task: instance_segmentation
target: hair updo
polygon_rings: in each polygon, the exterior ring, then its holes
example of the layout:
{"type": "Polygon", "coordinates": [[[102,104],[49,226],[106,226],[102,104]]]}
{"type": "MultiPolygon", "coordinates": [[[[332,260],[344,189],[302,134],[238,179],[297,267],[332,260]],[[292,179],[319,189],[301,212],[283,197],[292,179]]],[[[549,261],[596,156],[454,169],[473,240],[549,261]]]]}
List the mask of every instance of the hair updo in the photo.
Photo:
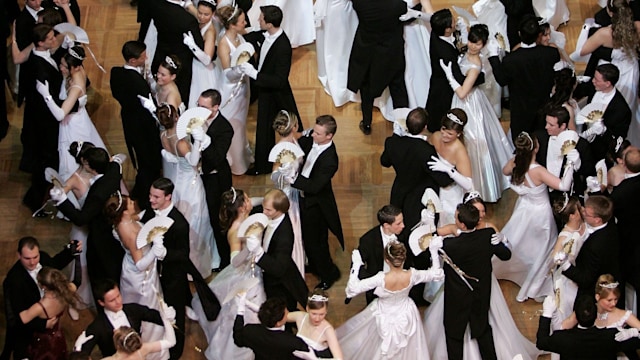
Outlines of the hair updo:
{"type": "Polygon", "coordinates": [[[171,75],[177,75],[181,68],[181,63],[179,59],[176,55],[167,55],[160,64],[163,68],[167,69],[171,75]]]}
{"type": "Polygon", "coordinates": [[[308,299],[307,306],[310,310],[316,310],[328,307],[329,302],[328,301],[329,297],[326,291],[320,288],[317,288],[311,293],[308,299]]]}
{"type": "Polygon", "coordinates": [[[84,60],[86,56],[85,51],[83,47],[78,45],[76,45],[70,48],[66,52],[63,57],[65,60],[70,71],[73,66],[74,67],[82,66],[84,60]]]}
{"type": "Polygon", "coordinates": [[[397,242],[390,242],[385,249],[385,259],[388,260],[391,265],[396,268],[402,267],[407,257],[406,253],[406,249],[403,243],[397,242]]]}
{"type": "Polygon", "coordinates": [[[216,9],[216,14],[221,21],[225,29],[229,29],[230,25],[236,25],[238,21],[240,16],[243,12],[242,9],[233,7],[234,6],[224,6],[216,9]]]}
{"type": "Polygon", "coordinates": [[[132,354],[138,350],[142,347],[142,341],[139,334],[132,328],[126,326],[122,326],[115,330],[113,336],[113,340],[116,350],[124,352],[128,354],[132,354]]]}
{"type": "Polygon", "coordinates": [[[296,114],[285,110],[281,110],[276,116],[273,123],[273,128],[281,137],[285,137],[290,135],[293,130],[298,124],[298,119],[296,114]]]}
{"type": "Polygon", "coordinates": [[[221,195],[221,204],[219,214],[220,224],[223,230],[227,230],[238,216],[239,210],[244,204],[246,196],[243,190],[233,188],[226,191],[221,195]]]}
{"type": "Polygon", "coordinates": [[[525,175],[529,169],[534,153],[534,149],[537,143],[535,137],[525,132],[521,132],[517,137],[514,143],[515,147],[515,166],[513,170],[511,182],[516,185],[522,184],[525,179],[525,175]]]}
{"type": "Polygon", "coordinates": [[[569,216],[574,213],[578,210],[580,203],[577,197],[573,196],[565,198],[564,196],[554,199],[552,206],[554,216],[560,220],[563,224],[567,224],[569,220],[569,216]]]}
{"type": "Polygon", "coordinates": [[[595,294],[600,296],[600,298],[607,298],[612,292],[618,299],[621,294],[620,288],[619,290],[619,285],[611,274],[604,274],[600,275],[596,283],[595,290],[595,294]]]}
{"type": "Polygon", "coordinates": [[[105,203],[103,210],[103,212],[108,221],[115,227],[121,222],[123,214],[127,207],[128,196],[117,193],[110,196],[105,203]]]}
{"type": "Polygon", "coordinates": [[[157,107],[156,113],[159,123],[166,129],[173,129],[178,119],[178,115],[177,111],[173,105],[167,103],[163,103],[157,107]]]}
{"type": "Polygon", "coordinates": [[[90,142],[81,142],[75,141],[70,144],[68,151],[75,160],[77,164],[82,165],[82,160],[87,150],[96,146],[90,142]]]}

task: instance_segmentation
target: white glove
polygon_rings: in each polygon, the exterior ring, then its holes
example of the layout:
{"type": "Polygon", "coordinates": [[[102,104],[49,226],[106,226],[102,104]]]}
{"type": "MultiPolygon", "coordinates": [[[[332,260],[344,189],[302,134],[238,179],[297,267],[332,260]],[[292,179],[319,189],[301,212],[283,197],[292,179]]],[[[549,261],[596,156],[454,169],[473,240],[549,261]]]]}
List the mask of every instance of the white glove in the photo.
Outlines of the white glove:
{"type": "Polygon", "coordinates": [[[427,164],[432,171],[438,171],[447,173],[450,177],[452,179],[466,191],[470,191],[473,187],[472,179],[461,174],[455,169],[455,167],[446,161],[436,156],[431,156],[431,160],[427,164]]]}
{"type": "Polygon", "coordinates": [[[186,1],[181,1],[180,3],[182,7],[186,9],[190,6],[194,6],[193,2],[190,0],[184,0],[186,1]]]}
{"type": "Polygon", "coordinates": [[[491,38],[487,43],[486,48],[490,57],[494,56],[498,56],[500,50],[500,46],[498,42],[495,38],[491,38]]]}
{"type": "Polygon", "coordinates": [[[564,191],[566,191],[565,192],[570,190],[573,182],[573,176],[574,172],[570,170],[572,170],[572,166],[568,163],[565,167],[564,173],[561,179],[557,190],[564,191]]]}
{"type": "Polygon", "coordinates": [[[507,236],[500,232],[497,232],[493,234],[491,238],[491,244],[493,245],[497,245],[504,242],[505,246],[508,242],[507,236]]]}
{"type": "Polygon", "coordinates": [[[235,297],[235,301],[237,308],[236,314],[239,315],[243,316],[245,312],[245,308],[246,298],[247,293],[244,291],[238,293],[235,297]]]}
{"type": "Polygon", "coordinates": [[[553,315],[557,309],[556,300],[555,301],[555,296],[550,295],[546,297],[545,298],[542,306],[543,308],[542,316],[548,318],[552,318],[553,315]]]}
{"type": "Polygon", "coordinates": [[[74,351],[79,352],[82,350],[82,346],[88,341],[92,339],[93,339],[94,335],[90,335],[88,336],[86,335],[86,331],[83,331],[78,337],[75,342],[74,347],[74,351]]]}
{"type": "Polygon", "coordinates": [[[242,69],[242,70],[244,74],[245,74],[256,81],[258,74],[258,72],[252,64],[248,62],[246,62],[238,66],[242,69]]]}
{"type": "Polygon", "coordinates": [[[160,260],[164,259],[167,253],[167,250],[163,243],[163,237],[164,236],[161,235],[154,237],[153,242],[152,251],[155,256],[160,260]]]}
{"type": "Polygon", "coordinates": [[[590,193],[599,192],[601,191],[601,185],[599,181],[596,176],[588,176],[586,180],[587,187],[587,191],[590,193]]]}
{"type": "Polygon", "coordinates": [[[119,153],[117,154],[116,154],[111,157],[111,161],[115,162],[121,165],[126,161],[127,157],[125,154],[119,153]]]}
{"type": "Polygon", "coordinates": [[[352,267],[356,269],[360,268],[363,264],[364,264],[360,253],[358,249],[354,249],[352,252],[352,257],[351,255],[352,263],[352,267]]]}
{"type": "Polygon", "coordinates": [[[190,48],[190,49],[198,47],[195,42],[194,38],[190,30],[186,33],[183,33],[183,42],[186,46],[190,48]]]}
{"type": "Polygon", "coordinates": [[[62,48],[67,49],[68,49],[74,46],[75,44],[74,40],[72,39],[67,35],[65,35],[63,41],[61,45],[62,48]]]}
{"type": "Polygon", "coordinates": [[[53,187],[49,192],[51,199],[55,201],[57,206],[63,202],[67,199],[67,196],[63,189],[59,187],[53,187]]]}
{"type": "Polygon", "coordinates": [[[171,323],[175,323],[176,312],[174,308],[165,303],[164,301],[160,301],[161,313],[161,315],[171,323]]]}
{"type": "Polygon", "coordinates": [[[64,111],[54,102],[52,97],[50,94],[49,85],[47,80],[43,83],[36,79],[36,89],[43,97],[47,106],[52,114],[58,121],[62,121],[65,116],[64,111]]]}
{"type": "Polygon", "coordinates": [[[36,89],[43,97],[47,102],[46,98],[51,98],[48,81],[46,79],[43,84],[40,80],[36,80],[36,89]]]}
{"type": "Polygon", "coordinates": [[[443,70],[448,80],[451,87],[454,91],[460,87],[461,86],[456,80],[453,75],[452,70],[452,64],[451,60],[446,66],[444,63],[443,59],[440,59],[440,66],[443,70]]]}
{"type": "Polygon", "coordinates": [[[563,263],[559,265],[559,269],[562,271],[566,271],[571,265],[572,264],[568,261],[564,261],[563,263]]]}
{"type": "Polygon", "coordinates": [[[319,359],[316,355],[313,349],[309,348],[309,351],[294,350],[292,354],[297,358],[305,360],[315,360],[319,359]]]}
{"type": "Polygon", "coordinates": [[[429,245],[429,250],[432,251],[437,251],[442,248],[443,244],[443,237],[441,236],[436,235],[432,237],[432,238],[429,245]]]}
{"type": "Polygon", "coordinates": [[[262,243],[261,239],[255,236],[251,236],[246,239],[246,243],[247,249],[257,257],[263,256],[264,250],[262,247],[262,243]]]}
{"type": "Polygon", "coordinates": [[[431,269],[427,270],[430,274],[430,281],[440,281],[444,280],[445,277],[443,269],[439,268],[429,268],[431,269]]]}
{"type": "Polygon", "coordinates": [[[224,69],[223,73],[228,80],[233,83],[238,81],[242,78],[243,74],[244,74],[242,69],[241,66],[236,66],[234,67],[230,67],[226,69],[224,69]]]}
{"type": "Polygon", "coordinates": [[[205,135],[205,133],[202,127],[196,127],[191,130],[191,135],[195,141],[203,142],[205,135]]]}
{"type": "Polygon", "coordinates": [[[639,337],[639,330],[636,328],[630,328],[626,329],[620,329],[618,333],[616,333],[615,337],[615,341],[622,342],[635,337],[639,337]]]}
{"type": "Polygon", "coordinates": [[[146,98],[140,95],[137,95],[143,107],[149,111],[150,113],[155,114],[156,110],[156,106],[154,102],[151,94],[149,94],[148,98],[146,98]]]}
{"type": "Polygon", "coordinates": [[[590,81],[591,79],[591,77],[589,76],[579,75],[581,76],[576,76],[576,79],[578,83],[586,83],[590,81]]]}
{"type": "Polygon", "coordinates": [[[603,134],[606,130],[606,126],[604,124],[602,120],[595,122],[590,128],[584,131],[579,136],[592,143],[596,136],[603,134]]]}
{"type": "Polygon", "coordinates": [[[406,13],[400,16],[399,19],[401,21],[407,21],[413,19],[420,18],[423,16],[423,12],[408,8],[406,13]]]}
{"type": "Polygon", "coordinates": [[[430,210],[425,208],[426,209],[421,210],[421,220],[420,222],[422,225],[429,226],[431,232],[436,230],[435,221],[435,214],[431,211],[430,210]]]}
{"type": "Polygon", "coordinates": [[[456,24],[456,28],[460,33],[460,40],[462,44],[467,44],[468,42],[468,30],[467,25],[463,18],[459,16],[457,19],[456,24]]]}
{"type": "Polygon", "coordinates": [[[560,251],[556,253],[553,258],[553,262],[557,265],[562,265],[567,261],[568,257],[568,256],[565,252],[561,251],[560,251]]]}
{"type": "Polygon", "coordinates": [[[196,44],[191,31],[183,34],[183,43],[190,49],[193,54],[203,65],[208,66],[211,62],[211,57],[205,52],[196,44]]]}
{"type": "Polygon", "coordinates": [[[572,163],[573,165],[573,170],[576,171],[580,169],[581,165],[581,160],[580,155],[577,149],[572,149],[566,156],[568,162],[572,163]]]}

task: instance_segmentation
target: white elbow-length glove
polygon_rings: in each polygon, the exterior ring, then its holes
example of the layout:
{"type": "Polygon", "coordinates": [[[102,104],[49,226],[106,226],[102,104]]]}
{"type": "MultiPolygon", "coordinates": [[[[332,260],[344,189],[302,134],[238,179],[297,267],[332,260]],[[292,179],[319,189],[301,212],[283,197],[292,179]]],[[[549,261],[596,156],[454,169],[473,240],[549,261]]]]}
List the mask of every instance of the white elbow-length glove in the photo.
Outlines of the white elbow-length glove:
{"type": "Polygon", "coordinates": [[[206,66],[211,63],[211,57],[206,53],[199,47],[198,47],[190,30],[189,32],[183,34],[183,42],[191,51],[194,55],[202,64],[206,66]]]}
{"type": "Polygon", "coordinates": [[[601,121],[597,121],[588,129],[584,131],[579,136],[585,139],[589,142],[593,142],[595,140],[596,136],[601,135],[605,133],[607,129],[605,124],[601,121]]]}
{"type": "Polygon", "coordinates": [[[47,80],[43,83],[36,79],[36,89],[43,97],[47,106],[52,114],[58,121],[62,121],[65,116],[63,109],[58,106],[55,102],[50,94],[49,85],[47,80]]]}
{"type": "Polygon", "coordinates": [[[456,170],[454,166],[447,162],[447,161],[435,156],[432,156],[430,161],[427,163],[432,171],[438,171],[443,172],[448,174],[451,179],[452,179],[466,191],[470,191],[473,187],[472,179],[461,174],[456,170]]]}
{"type": "Polygon", "coordinates": [[[452,62],[449,62],[446,66],[442,59],[440,59],[440,65],[444,72],[449,82],[450,86],[454,91],[458,89],[461,85],[458,83],[453,75],[452,70],[452,62]]]}

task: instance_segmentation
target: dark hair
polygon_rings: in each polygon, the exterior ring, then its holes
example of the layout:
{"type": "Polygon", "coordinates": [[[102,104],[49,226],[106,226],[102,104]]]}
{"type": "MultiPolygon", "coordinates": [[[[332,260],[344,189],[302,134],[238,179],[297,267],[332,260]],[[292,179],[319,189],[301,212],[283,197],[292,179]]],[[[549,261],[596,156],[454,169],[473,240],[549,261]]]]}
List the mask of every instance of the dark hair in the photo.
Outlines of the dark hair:
{"type": "Polygon", "coordinates": [[[122,55],[126,63],[131,59],[135,59],[139,58],[146,49],[146,45],[142,41],[132,40],[133,41],[128,41],[123,45],[122,50],[122,55]]]}
{"type": "Polygon", "coordinates": [[[605,158],[606,163],[608,168],[609,168],[617,164],[617,159],[621,159],[624,160],[624,155],[627,148],[631,145],[630,141],[626,139],[622,140],[621,144],[617,151],[616,150],[617,142],[619,137],[613,137],[613,136],[609,138],[609,142],[607,152],[605,158]]]}
{"type": "Polygon", "coordinates": [[[328,307],[329,302],[328,301],[328,297],[329,297],[326,291],[321,288],[316,288],[310,293],[309,298],[307,302],[307,307],[312,310],[322,309],[323,308],[328,307]],[[326,301],[312,300],[311,299],[314,295],[323,297],[327,299],[326,301]]]}
{"type": "Polygon", "coordinates": [[[70,144],[68,151],[75,160],[77,164],[82,165],[82,158],[84,158],[87,150],[96,146],[93,143],[89,142],[79,142],[75,141],[70,144]],[[78,149],[78,146],[80,146],[80,149],[78,149]]]}
{"type": "Polygon", "coordinates": [[[236,25],[238,21],[239,17],[243,12],[238,6],[238,11],[235,15],[235,7],[229,5],[227,6],[223,6],[216,10],[216,14],[221,21],[225,29],[229,29],[230,25],[236,25]]]}
{"type": "Polygon", "coordinates": [[[395,221],[396,217],[402,213],[402,210],[398,207],[394,205],[390,204],[391,205],[386,205],[381,208],[377,213],[377,219],[380,225],[387,224],[391,224],[395,221]]]}
{"type": "Polygon", "coordinates": [[[335,134],[337,130],[337,124],[335,118],[331,115],[321,115],[316,118],[316,122],[315,123],[324,127],[327,133],[327,134],[331,134],[335,135],[335,134]]]}
{"type": "Polygon", "coordinates": [[[470,29],[468,35],[468,41],[474,43],[481,41],[484,46],[487,42],[489,37],[489,30],[487,25],[483,24],[474,24],[470,29]]]}
{"type": "Polygon", "coordinates": [[[159,65],[166,69],[167,69],[171,75],[176,75],[178,74],[180,70],[182,65],[179,58],[175,55],[171,54],[172,55],[167,55],[162,61],[159,65]],[[170,61],[167,60],[170,59],[170,61]]]}
{"type": "Polygon", "coordinates": [[[271,189],[267,191],[264,197],[265,200],[270,199],[275,210],[279,211],[283,213],[287,213],[290,207],[290,203],[288,198],[286,194],[282,190],[278,189],[271,189]]]}
{"type": "Polygon", "coordinates": [[[106,201],[103,209],[103,213],[109,222],[115,227],[121,222],[123,213],[127,207],[127,201],[129,197],[121,194],[115,193],[110,196],[106,201]]]}
{"type": "Polygon", "coordinates": [[[101,279],[97,279],[91,283],[93,292],[94,299],[99,300],[104,302],[104,297],[106,293],[114,289],[118,289],[119,287],[118,283],[112,279],[106,278],[101,279]]]}
{"type": "Polygon", "coordinates": [[[221,196],[221,204],[219,212],[220,225],[223,230],[228,230],[232,223],[238,216],[238,212],[240,207],[244,204],[246,195],[244,191],[239,189],[233,189],[233,190],[228,190],[224,192],[221,196]],[[234,190],[235,190],[235,196],[234,194],[234,190]]]}
{"type": "Polygon", "coordinates": [[[86,57],[85,51],[83,47],[77,45],[72,47],[65,53],[63,57],[67,64],[69,69],[83,65],[84,58],[86,57]],[[80,59],[71,54],[71,50],[72,51],[82,59],[80,59]]]}
{"type": "Polygon", "coordinates": [[[613,202],[608,198],[602,195],[594,195],[587,198],[584,206],[593,209],[594,215],[602,219],[603,223],[605,223],[609,221],[613,215],[613,202]]]}
{"type": "Polygon", "coordinates": [[[565,103],[570,100],[576,83],[576,77],[573,69],[569,68],[564,68],[560,70],[555,72],[554,79],[554,92],[551,97],[547,106],[550,107],[554,107],[561,106],[565,103]]]}
{"type": "Polygon", "coordinates": [[[517,185],[522,184],[525,179],[525,175],[529,169],[530,164],[534,154],[534,150],[537,142],[535,135],[530,135],[525,132],[521,132],[516,138],[514,143],[515,147],[515,166],[512,173],[511,183],[517,185]]]}
{"type": "Polygon", "coordinates": [[[271,328],[275,326],[279,321],[283,319],[285,312],[286,308],[286,304],[285,300],[279,297],[273,297],[266,300],[259,308],[258,317],[262,325],[271,328]]]}
{"type": "Polygon", "coordinates": [[[538,22],[538,36],[542,36],[548,30],[550,30],[550,24],[547,22],[541,22],[543,19],[539,17],[535,17],[538,22]]]}
{"type": "Polygon", "coordinates": [[[113,342],[116,349],[124,352],[128,354],[132,354],[138,350],[142,347],[142,340],[137,332],[133,328],[125,326],[122,326],[115,330],[114,329],[113,338],[113,342]]]}
{"type": "Polygon", "coordinates": [[[415,135],[420,134],[424,130],[427,125],[429,117],[428,112],[424,108],[418,107],[409,112],[406,119],[406,123],[407,129],[410,134],[415,135]]]}
{"type": "Polygon", "coordinates": [[[87,162],[89,167],[95,171],[100,174],[104,174],[106,171],[110,162],[109,156],[106,150],[98,147],[94,147],[86,150],[84,158],[87,162]]]}
{"type": "Polygon", "coordinates": [[[298,127],[298,119],[297,114],[284,110],[279,111],[274,120],[272,127],[281,137],[285,137],[291,134],[292,131],[298,127]]]}
{"type": "Polygon", "coordinates": [[[170,179],[162,177],[162,178],[157,179],[152,183],[152,187],[156,189],[161,190],[164,192],[165,196],[168,195],[172,195],[172,194],[174,190],[175,186],[170,179]]]}
{"type": "Polygon", "coordinates": [[[53,32],[53,27],[49,25],[43,23],[41,24],[37,24],[33,27],[31,39],[35,47],[38,47],[38,43],[41,42],[45,41],[48,35],[52,30],[53,32]]]}
{"type": "Polygon", "coordinates": [[[40,248],[40,245],[37,239],[31,236],[28,236],[24,237],[19,240],[17,249],[18,253],[21,253],[21,250],[25,247],[26,247],[30,250],[34,249],[35,247],[40,248]]]}
{"type": "Polygon", "coordinates": [[[205,98],[209,98],[211,101],[211,105],[212,107],[218,105],[220,105],[221,101],[221,95],[219,91],[214,89],[208,89],[204,91],[203,91],[200,96],[205,98]]]}
{"type": "Polygon", "coordinates": [[[616,85],[619,79],[620,72],[617,66],[610,63],[606,63],[597,66],[595,71],[602,75],[603,80],[608,81],[614,86],[616,85]]]}
{"type": "Polygon", "coordinates": [[[579,325],[585,328],[589,328],[593,326],[595,322],[597,313],[597,308],[593,298],[588,295],[580,295],[576,300],[574,304],[574,311],[579,325]]]}
{"type": "Polygon", "coordinates": [[[535,43],[538,38],[539,32],[539,27],[537,19],[534,15],[528,15],[523,18],[519,25],[519,33],[523,44],[529,45],[535,43]]]}
{"type": "Polygon", "coordinates": [[[263,15],[264,23],[271,24],[275,27],[280,27],[283,19],[283,15],[282,11],[278,6],[273,5],[261,6],[260,9],[263,15]]]}
{"type": "Polygon", "coordinates": [[[448,9],[442,9],[435,12],[432,16],[430,21],[432,29],[432,33],[438,36],[444,36],[446,29],[447,29],[452,27],[453,17],[451,11],[448,9]]]}
{"type": "Polygon", "coordinates": [[[561,196],[554,199],[552,204],[552,208],[554,216],[562,222],[562,224],[567,224],[569,220],[569,216],[574,213],[579,208],[580,204],[579,199],[575,196],[568,197],[568,200],[565,206],[565,197],[561,196]]]}
{"type": "Polygon", "coordinates": [[[486,210],[486,206],[484,200],[480,197],[479,196],[468,200],[469,201],[464,201],[470,194],[470,192],[466,192],[463,197],[463,202],[466,204],[475,205],[473,204],[480,203],[486,210]]]}
{"type": "Polygon", "coordinates": [[[624,162],[625,166],[629,171],[633,173],[637,173],[640,172],[640,150],[636,148],[633,148],[626,152],[624,156],[624,162]]]}
{"type": "Polygon", "coordinates": [[[392,241],[385,247],[385,251],[384,255],[385,259],[389,261],[392,266],[396,268],[402,267],[406,259],[407,255],[406,247],[401,242],[392,241]]]}
{"type": "Polygon", "coordinates": [[[41,10],[37,12],[37,17],[42,19],[41,23],[53,26],[57,25],[63,22],[63,19],[60,13],[53,8],[48,7],[41,10]]]}
{"type": "Polygon", "coordinates": [[[159,123],[166,129],[173,129],[175,126],[178,119],[178,114],[174,106],[170,104],[166,103],[162,103],[157,107],[156,114],[159,123]]]}
{"type": "Polygon", "coordinates": [[[457,205],[456,209],[458,213],[457,217],[460,222],[465,225],[467,229],[471,229],[475,228],[478,224],[480,215],[479,216],[479,211],[476,207],[469,203],[462,203],[457,205]]]}
{"type": "Polygon", "coordinates": [[[446,130],[453,130],[460,134],[459,138],[464,144],[464,127],[467,123],[468,120],[467,115],[464,110],[457,108],[453,108],[448,111],[441,119],[441,128],[444,128],[446,130]],[[449,116],[456,117],[463,124],[460,124],[449,118],[449,116]]]}
{"type": "Polygon", "coordinates": [[[197,7],[201,6],[202,5],[207,7],[211,9],[214,14],[216,10],[216,4],[215,2],[205,1],[198,1],[197,3],[197,7]]]}
{"type": "Polygon", "coordinates": [[[563,106],[559,106],[557,107],[551,108],[546,111],[546,116],[548,116],[556,118],[558,127],[560,127],[564,124],[568,127],[570,119],[570,115],[567,109],[563,106]]]}

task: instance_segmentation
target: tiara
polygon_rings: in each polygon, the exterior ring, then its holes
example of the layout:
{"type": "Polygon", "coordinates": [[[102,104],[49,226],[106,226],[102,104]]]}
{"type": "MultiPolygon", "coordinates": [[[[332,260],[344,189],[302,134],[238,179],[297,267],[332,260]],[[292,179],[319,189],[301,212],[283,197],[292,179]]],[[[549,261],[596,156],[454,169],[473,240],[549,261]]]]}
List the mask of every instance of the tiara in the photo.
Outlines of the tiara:
{"type": "Polygon", "coordinates": [[[474,199],[480,198],[481,200],[481,194],[477,191],[474,190],[474,191],[469,192],[467,196],[464,198],[463,203],[465,203],[465,204],[474,199]]]}
{"type": "Polygon", "coordinates": [[[291,117],[288,111],[284,110],[280,110],[280,113],[286,116],[288,121],[287,122],[286,129],[289,129],[291,125],[292,121],[291,117]]]}
{"type": "Polygon", "coordinates": [[[212,0],[200,0],[215,6],[213,7],[217,6],[217,5],[216,1],[212,0]]]}
{"type": "Polygon", "coordinates": [[[229,21],[235,18],[240,15],[240,10],[237,4],[234,0],[234,10],[232,14],[229,19],[229,21]]]}
{"type": "Polygon", "coordinates": [[[520,137],[526,137],[531,143],[529,150],[532,151],[534,147],[533,143],[533,139],[531,137],[528,133],[523,131],[517,136],[520,137]]]}
{"type": "Polygon", "coordinates": [[[113,195],[117,195],[118,197],[118,205],[116,209],[116,211],[119,211],[122,206],[123,201],[121,193],[118,189],[113,195]]]}
{"type": "Polygon", "coordinates": [[[567,208],[569,201],[569,196],[567,192],[564,192],[563,195],[564,195],[564,199],[562,209],[561,207],[560,212],[562,212],[567,208]]]}
{"type": "MultiPolygon", "coordinates": [[[[83,143],[83,141],[78,141],[77,144],[77,148],[75,157],[77,158],[79,155],[82,149],[83,143]]],[[[617,153],[617,150],[616,151],[617,153]]]]}
{"type": "Polygon", "coordinates": [[[123,342],[123,346],[126,345],[126,341],[127,343],[128,338],[134,334],[136,334],[135,330],[131,329],[133,330],[130,332],[124,337],[123,342]]]}
{"type": "Polygon", "coordinates": [[[164,102],[160,104],[160,107],[165,107],[167,108],[169,112],[168,117],[171,118],[172,116],[172,110],[170,104],[166,102],[164,102]]]}
{"type": "Polygon", "coordinates": [[[232,192],[233,193],[232,204],[235,203],[235,202],[237,198],[237,193],[235,189],[233,188],[235,187],[231,187],[231,189],[230,189],[232,192]]]}
{"type": "Polygon", "coordinates": [[[460,125],[463,126],[464,126],[464,124],[455,114],[451,113],[447,113],[446,115],[448,119],[449,119],[455,123],[460,125]]]}
{"type": "Polygon", "coordinates": [[[624,141],[622,137],[620,135],[618,138],[617,136],[615,148],[615,153],[617,153],[620,149],[623,141],[624,141]]]}
{"type": "Polygon", "coordinates": [[[81,61],[85,60],[83,59],[85,58],[80,55],[70,47],[68,50],[68,53],[73,57],[81,61]]]}
{"type": "Polygon", "coordinates": [[[167,65],[175,70],[179,69],[178,68],[176,64],[170,56],[166,56],[165,58],[165,62],[167,65]]]}
{"type": "Polygon", "coordinates": [[[618,282],[613,282],[611,283],[599,283],[598,285],[603,288],[612,289],[618,288],[619,284],[618,282]]]}
{"type": "Polygon", "coordinates": [[[540,26],[549,22],[547,20],[546,18],[540,18],[538,21],[538,25],[540,26]]]}
{"type": "Polygon", "coordinates": [[[329,298],[325,296],[318,294],[314,294],[310,297],[308,297],[308,301],[321,302],[328,302],[329,298]]]}

